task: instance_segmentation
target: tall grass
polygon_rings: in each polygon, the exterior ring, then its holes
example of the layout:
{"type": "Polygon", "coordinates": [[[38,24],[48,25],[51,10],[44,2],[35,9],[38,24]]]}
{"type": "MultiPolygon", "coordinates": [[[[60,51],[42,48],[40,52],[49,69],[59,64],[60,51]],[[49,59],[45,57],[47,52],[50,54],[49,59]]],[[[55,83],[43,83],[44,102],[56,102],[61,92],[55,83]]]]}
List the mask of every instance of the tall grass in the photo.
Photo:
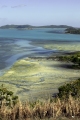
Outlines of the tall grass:
{"type": "Polygon", "coordinates": [[[74,98],[70,95],[68,99],[66,98],[65,100],[61,100],[58,98],[54,100],[41,101],[31,102],[27,102],[24,104],[23,104],[20,102],[13,107],[10,107],[6,106],[3,104],[0,109],[0,120],[37,120],[49,118],[53,118],[52,120],[56,119],[57,118],[62,116],[67,117],[72,117],[70,118],[75,117],[73,118],[79,117],[80,119],[80,99],[78,98],[76,99],[74,98]]]}

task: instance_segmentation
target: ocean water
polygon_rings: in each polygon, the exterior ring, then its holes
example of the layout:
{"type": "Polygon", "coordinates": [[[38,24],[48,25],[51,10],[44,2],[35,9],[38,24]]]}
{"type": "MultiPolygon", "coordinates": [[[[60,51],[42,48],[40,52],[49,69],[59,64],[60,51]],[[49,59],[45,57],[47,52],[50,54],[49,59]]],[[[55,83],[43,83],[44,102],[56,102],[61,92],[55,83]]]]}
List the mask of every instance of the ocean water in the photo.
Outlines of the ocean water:
{"type": "Polygon", "coordinates": [[[64,34],[64,32],[65,28],[35,28],[37,29],[27,30],[29,29],[25,30],[11,29],[0,29],[0,38],[11,38],[9,39],[14,38],[12,39],[16,38],[19,39],[20,37],[20,39],[35,40],[35,39],[38,40],[56,40],[61,41],[59,40],[63,41],[61,40],[65,41],[63,40],[68,41],[80,41],[80,35],[68,34],[64,34]]]}
{"type": "Polygon", "coordinates": [[[66,41],[67,42],[79,42],[80,45],[80,35],[69,34],[65,34],[64,31],[66,29],[62,28],[42,28],[44,29],[40,28],[35,28],[37,29],[27,30],[29,29],[25,30],[11,29],[0,29],[0,74],[1,76],[3,72],[4,74],[4,71],[13,65],[13,64],[17,59],[31,56],[47,56],[53,53],[58,52],[60,51],[53,49],[55,50],[43,49],[45,48],[38,46],[40,45],[36,46],[35,44],[32,44],[35,40],[39,42],[42,41],[49,41],[47,42],[52,41],[58,41],[59,43],[62,42],[66,41]]]}

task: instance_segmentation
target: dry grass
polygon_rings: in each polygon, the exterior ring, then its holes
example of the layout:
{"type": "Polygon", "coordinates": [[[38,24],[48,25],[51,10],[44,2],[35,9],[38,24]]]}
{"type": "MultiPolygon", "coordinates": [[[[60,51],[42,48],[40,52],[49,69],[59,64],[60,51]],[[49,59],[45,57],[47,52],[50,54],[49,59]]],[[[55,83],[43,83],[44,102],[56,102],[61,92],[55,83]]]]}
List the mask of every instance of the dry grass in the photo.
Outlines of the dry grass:
{"type": "Polygon", "coordinates": [[[68,100],[67,99],[63,101],[64,100],[60,100],[58,97],[57,100],[39,101],[37,101],[32,103],[26,102],[28,103],[23,104],[20,102],[12,108],[4,107],[6,106],[1,106],[0,111],[0,120],[41,120],[39,119],[48,120],[67,120],[67,118],[73,119],[74,117],[74,120],[78,120],[79,117],[80,119],[80,101],[77,97],[77,99],[75,99],[70,96],[68,100]]]}

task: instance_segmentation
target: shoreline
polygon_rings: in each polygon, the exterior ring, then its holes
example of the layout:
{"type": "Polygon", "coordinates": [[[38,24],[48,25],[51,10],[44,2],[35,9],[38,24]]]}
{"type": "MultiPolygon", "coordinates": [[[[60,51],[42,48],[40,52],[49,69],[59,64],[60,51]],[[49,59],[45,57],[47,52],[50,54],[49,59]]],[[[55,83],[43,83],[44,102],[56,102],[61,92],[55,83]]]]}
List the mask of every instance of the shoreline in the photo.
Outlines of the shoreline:
{"type": "MultiPolygon", "coordinates": [[[[32,54],[28,55],[27,54],[28,51],[26,49],[25,55],[18,58],[16,62],[14,63],[12,67],[5,72],[3,76],[0,76],[0,84],[4,84],[3,83],[11,90],[14,91],[15,94],[19,95],[21,100],[23,100],[22,99],[26,101],[26,99],[28,100],[33,99],[31,100],[38,99],[48,99],[48,98],[53,96],[53,94],[58,92],[58,88],[59,86],[64,84],[64,83],[69,81],[74,80],[80,77],[79,72],[80,74],[80,70],[75,70],[68,67],[67,66],[71,64],[69,63],[58,61],[56,56],[60,56],[62,55],[74,53],[75,52],[71,50],[67,51],[66,49],[60,50],[57,49],[57,52],[54,48],[54,41],[52,42],[48,41],[45,44],[45,39],[43,43],[43,41],[38,41],[37,40],[38,44],[33,41],[34,42],[29,42],[31,46],[32,45],[36,47],[32,50],[34,50],[32,54]],[[45,46],[45,45],[49,45],[48,46],[46,49],[45,46]],[[48,53],[45,53],[45,49],[47,52],[48,53]],[[39,52],[38,49],[35,48],[39,48],[39,52]],[[50,46],[53,45],[52,47],[50,46]],[[23,99],[22,97],[23,94],[23,99]],[[48,43],[50,42],[50,44],[48,43]],[[50,50],[51,48],[51,52],[50,50]]],[[[71,43],[69,47],[66,44],[66,48],[71,49],[71,43]]],[[[21,45],[21,42],[19,40],[19,45],[21,45]]],[[[63,41],[61,44],[56,44],[59,45],[57,46],[62,45],[63,41]]],[[[78,51],[80,48],[79,46],[78,51]]],[[[72,47],[75,48],[75,47],[76,46],[72,47]]]]}
{"type": "Polygon", "coordinates": [[[53,40],[41,40],[39,41],[35,40],[31,40],[31,43],[29,44],[42,47],[47,50],[47,49],[50,50],[56,50],[60,52],[61,53],[66,53],[69,52],[67,53],[71,52],[75,52],[80,51],[80,41],[67,41],[63,40],[65,41],[61,40],[63,41],[53,40]]]}
{"type": "Polygon", "coordinates": [[[22,101],[25,100],[25,101],[28,100],[33,99],[31,100],[42,99],[46,99],[51,98],[54,94],[58,92],[58,87],[62,85],[66,82],[73,80],[74,80],[80,77],[79,72],[80,74],[80,70],[73,70],[69,68],[63,67],[61,66],[65,66],[65,61],[63,64],[62,62],[50,59],[42,58],[44,59],[37,58],[39,59],[30,58],[26,58],[24,59],[18,60],[5,74],[1,77],[0,78],[0,84],[3,84],[7,86],[10,90],[14,91],[14,93],[18,95],[22,101]],[[64,75],[63,73],[64,70],[64,75]],[[23,94],[23,99],[22,97],[23,94]]]}

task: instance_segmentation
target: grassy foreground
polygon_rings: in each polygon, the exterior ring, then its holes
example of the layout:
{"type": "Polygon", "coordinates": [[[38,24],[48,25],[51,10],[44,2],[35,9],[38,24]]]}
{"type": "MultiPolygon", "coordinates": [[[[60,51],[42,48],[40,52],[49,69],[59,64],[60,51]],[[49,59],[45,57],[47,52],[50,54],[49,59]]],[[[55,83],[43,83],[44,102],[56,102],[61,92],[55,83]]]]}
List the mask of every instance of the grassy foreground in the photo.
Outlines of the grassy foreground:
{"type": "MultiPolygon", "coordinates": [[[[20,103],[22,102],[18,100],[18,102],[16,104],[12,105],[14,102],[11,105],[11,103],[10,102],[15,100],[11,91],[10,92],[5,89],[1,88],[0,89],[0,120],[70,120],[74,119],[75,120],[79,120],[80,118],[80,79],[79,79],[71,82],[67,83],[60,87],[59,88],[59,92],[56,98],[45,100],[38,100],[34,102],[30,102],[20,103]],[[7,101],[6,103],[10,103],[8,106],[5,103],[5,100],[7,101]],[[8,98],[10,99],[7,99],[8,98]]],[[[45,66],[44,64],[44,67],[42,62],[40,65],[40,66],[42,65],[41,69],[40,67],[39,69],[39,62],[34,62],[33,61],[31,65],[30,63],[32,62],[28,61],[22,60],[23,61],[18,61],[10,71],[8,71],[8,73],[1,77],[5,79],[5,78],[9,78],[10,76],[14,76],[11,78],[13,78],[15,77],[15,81],[16,81],[16,77],[15,76],[14,75],[14,71],[17,77],[19,76],[20,68],[25,68],[26,64],[29,71],[26,71],[27,73],[27,75],[31,75],[33,72],[34,74],[39,70],[41,70],[42,71],[45,66]],[[36,70],[32,71],[32,68],[34,69],[36,70]],[[16,69],[17,71],[17,72],[15,71],[16,69]]],[[[74,63],[74,65],[78,65],[75,67],[79,68],[80,53],[76,57],[76,55],[71,56],[71,55],[66,57],[64,56],[60,57],[61,60],[66,61],[66,60],[74,63]]],[[[25,70],[24,72],[23,70],[20,75],[21,75],[20,78],[23,74],[23,72],[26,76],[25,70]]],[[[45,72],[47,72],[46,69],[45,72]]],[[[50,71],[52,70],[51,68],[50,71]]],[[[59,72],[60,73],[61,69],[59,72]]],[[[52,77],[53,79],[53,76],[52,77]]]]}
{"type": "MultiPolygon", "coordinates": [[[[70,120],[74,118],[75,120],[79,120],[80,116],[80,96],[78,97],[79,96],[75,97],[72,97],[72,95],[67,96],[69,97],[65,97],[65,99],[61,99],[62,97],[59,98],[59,97],[52,99],[50,99],[46,101],[38,101],[40,100],[33,102],[28,102],[24,103],[24,104],[19,101],[20,102],[16,102],[18,103],[14,105],[6,105],[4,100],[3,100],[1,105],[0,103],[0,120],[65,120],[70,119],[70,120]]],[[[2,95],[0,91],[0,96],[3,96],[3,93],[2,95]]],[[[66,90],[62,90],[63,94],[65,91],[66,90]]],[[[80,86],[80,79],[79,81],[79,88],[80,86]]],[[[76,81],[73,82],[73,83],[74,84],[76,81]]],[[[1,104],[1,100],[0,98],[0,102],[1,104]]],[[[4,92],[5,91],[1,92],[4,93],[4,92]]],[[[0,89],[1,91],[1,87],[0,89]]]]}

